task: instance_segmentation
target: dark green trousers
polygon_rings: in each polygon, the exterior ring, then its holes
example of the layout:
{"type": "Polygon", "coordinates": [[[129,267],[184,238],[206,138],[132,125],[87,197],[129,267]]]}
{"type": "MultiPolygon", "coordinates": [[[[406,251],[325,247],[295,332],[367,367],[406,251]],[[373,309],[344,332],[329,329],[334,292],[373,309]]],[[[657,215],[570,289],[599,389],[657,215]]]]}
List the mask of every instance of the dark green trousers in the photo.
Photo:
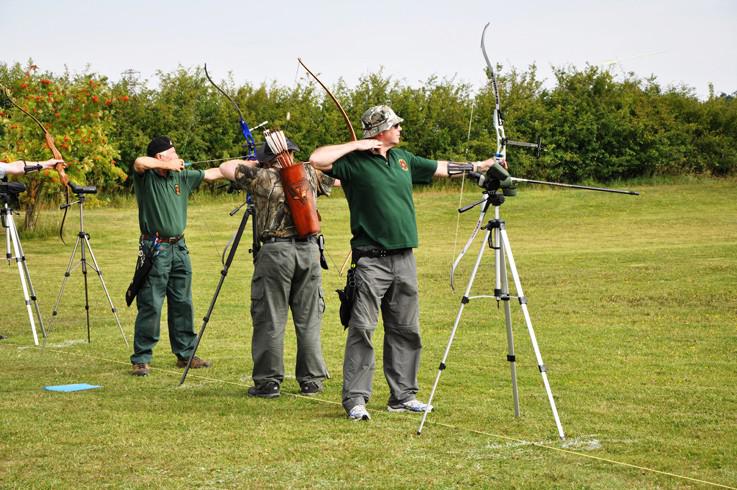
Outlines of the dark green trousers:
{"type": "Polygon", "coordinates": [[[188,249],[183,239],[175,244],[162,243],[146,282],[137,295],[138,312],[135,323],[134,344],[134,352],[130,359],[132,363],[150,363],[153,355],[153,349],[159,340],[161,315],[164,299],[167,299],[169,336],[172,352],[179,358],[187,358],[191,355],[196,335],[194,331],[192,296],[191,290],[192,272],[188,249]]]}

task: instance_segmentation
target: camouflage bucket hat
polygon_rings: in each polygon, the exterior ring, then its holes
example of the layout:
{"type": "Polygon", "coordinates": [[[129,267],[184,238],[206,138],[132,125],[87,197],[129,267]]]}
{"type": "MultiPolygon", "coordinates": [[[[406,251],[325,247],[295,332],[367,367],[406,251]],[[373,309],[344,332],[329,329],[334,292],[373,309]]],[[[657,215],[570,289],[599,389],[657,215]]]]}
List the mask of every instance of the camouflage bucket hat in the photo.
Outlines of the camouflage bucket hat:
{"type": "Polygon", "coordinates": [[[387,105],[380,105],[372,107],[363,113],[361,120],[363,131],[363,138],[371,138],[395,125],[405,121],[400,117],[387,105]]]}

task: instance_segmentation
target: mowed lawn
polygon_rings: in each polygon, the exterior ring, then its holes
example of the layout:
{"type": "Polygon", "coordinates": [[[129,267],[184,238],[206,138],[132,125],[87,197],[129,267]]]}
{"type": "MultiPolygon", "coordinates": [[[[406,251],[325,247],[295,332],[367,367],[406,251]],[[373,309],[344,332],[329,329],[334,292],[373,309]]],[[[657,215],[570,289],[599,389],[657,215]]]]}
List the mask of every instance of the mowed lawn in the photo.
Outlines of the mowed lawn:
{"type": "MultiPolygon", "coordinates": [[[[325,392],[313,398],[301,397],[294,377],[295,339],[289,324],[286,337],[286,378],[278,400],[249,399],[245,392],[250,383],[250,225],[227,276],[198,353],[214,362],[212,369],[192,371],[183,387],[168,344],[165,318],[150,377],[130,377],[129,355],[91,262],[89,272],[91,343],[87,343],[83,284],[78,252],[56,316],[51,316],[79,227],[77,210],[69,214],[65,246],[55,236],[22,240],[49,337],[44,347],[34,347],[15,262],[1,267],[0,345],[0,488],[173,488],[190,487],[217,488],[409,488],[432,487],[537,488],[670,488],[737,487],[737,182],[733,179],[635,185],[640,197],[526,186],[501,208],[566,438],[559,440],[525,324],[516,302],[512,302],[521,416],[514,418],[504,318],[494,299],[475,299],[466,307],[422,435],[416,436],[420,416],[385,412],[388,389],[381,370],[382,326],[376,332],[377,367],[369,423],[347,421],[340,403],[345,332],[339,322],[336,289],[345,281],[337,273],[349,249],[348,211],[341,192],[320,202],[331,267],[323,276],[327,309],[322,327],[323,348],[330,375],[325,392]],[[88,382],[99,389],[72,393],[48,392],[44,386],[88,382]]],[[[456,290],[449,288],[449,265],[473,230],[480,211],[476,208],[457,218],[458,189],[430,188],[415,192],[421,246],[416,251],[419,274],[423,344],[419,399],[428,398],[480,243],[474,244],[456,273],[456,290]]],[[[132,275],[137,248],[137,212],[132,202],[116,207],[87,206],[84,223],[128,340],[132,341],[135,307],[125,307],[124,294],[132,275]]],[[[221,277],[220,253],[241,219],[227,215],[239,197],[197,195],[191,203],[187,239],[193,264],[195,316],[198,330],[221,277]]],[[[493,255],[488,248],[471,294],[494,293],[493,255]]],[[[481,198],[479,187],[465,185],[463,204],[481,198]]],[[[49,210],[44,219],[55,223],[58,213],[49,210]]]]}

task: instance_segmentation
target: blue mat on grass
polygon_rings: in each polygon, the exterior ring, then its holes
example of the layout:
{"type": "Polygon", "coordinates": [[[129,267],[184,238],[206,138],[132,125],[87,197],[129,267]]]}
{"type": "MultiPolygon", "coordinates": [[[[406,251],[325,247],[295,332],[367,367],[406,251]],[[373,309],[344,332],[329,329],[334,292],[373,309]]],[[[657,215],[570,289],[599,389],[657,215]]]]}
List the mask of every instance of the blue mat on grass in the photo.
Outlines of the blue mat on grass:
{"type": "Polygon", "coordinates": [[[86,384],[85,382],[80,384],[73,384],[50,386],[45,386],[43,390],[58,392],[71,392],[88,390],[93,389],[100,388],[101,386],[86,384]]]}

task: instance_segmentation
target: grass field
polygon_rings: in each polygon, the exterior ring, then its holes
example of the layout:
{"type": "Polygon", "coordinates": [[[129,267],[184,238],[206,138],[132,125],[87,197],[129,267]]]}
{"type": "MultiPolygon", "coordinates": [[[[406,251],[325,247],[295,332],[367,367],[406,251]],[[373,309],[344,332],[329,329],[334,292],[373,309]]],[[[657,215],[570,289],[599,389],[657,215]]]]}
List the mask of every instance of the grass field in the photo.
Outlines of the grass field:
{"type": "MultiPolygon", "coordinates": [[[[82,278],[79,267],[73,270],[53,323],[51,313],[72,249],[77,214],[70,214],[66,247],[55,237],[28,239],[23,242],[49,336],[45,348],[34,347],[15,264],[1,267],[0,356],[0,486],[6,488],[95,487],[152,488],[203,487],[415,488],[424,487],[547,488],[668,488],[737,487],[737,182],[733,180],[692,180],[636,187],[641,197],[527,187],[501,207],[539,344],[567,439],[559,440],[518,304],[513,303],[521,416],[514,418],[503,315],[493,300],[476,300],[467,306],[423,434],[416,436],[420,416],[386,413],[387,385],[380,370],[375,374],[370,423],[352,423],[346,419],[340,403],[344,332],[338,321],[336,288],[345,280],[336,273],[348,250],[347,208],[341,194],[321,201],[324,231],[333,265],[323,276],[328,307],[323,325],[323,347],[331,378],[318,398],[301,397],[293,373],[296,341],[289,326],[286,342],[287,377],[278,400],[249,399],[250,347],[249,283],[252,266],[245,241],[228,276],[198,353],[214,361],[212,369],[191,372],[183,388],[167,341],[165,322],[150,377],[132,378],[126,349],[95,273],[90,272],[92,342],[87,344],[82,278]],[[75,393],[44,392],[43,386],[86,382],[103,388],[75,393]]],[[[449,266],[479,217],[476,208],[462,216],[456,235],[458,192],[446,189],[430,189],[415,193],[421,245],[416,251],[420,280],[423,344],[420,399],[427,399],[478,247],[474,246],[456,274],[456,292],[448,286],[449,266]]],[[[112,208],[90,208],[85,214],[86,228],[127,336],[131,339],[136,308],[126,308],[123,297],[133,270],[138,234],[135,206],[131,204],[112,208]]],[[[220,252],[240,220],[226,214],[237,202],[235,196],[193,199],[187,236],[193,262],[196,325],[198,329],[220,278],[220,252]]],[[[490,294],[494,289],[492,253],[487,253],[473,293],[490,294]]],[[[464,202],[481,197],[478,188],[466,188],[464,202]]],[[[374,340],[381,359],[382,327],[374,340]]]]}

